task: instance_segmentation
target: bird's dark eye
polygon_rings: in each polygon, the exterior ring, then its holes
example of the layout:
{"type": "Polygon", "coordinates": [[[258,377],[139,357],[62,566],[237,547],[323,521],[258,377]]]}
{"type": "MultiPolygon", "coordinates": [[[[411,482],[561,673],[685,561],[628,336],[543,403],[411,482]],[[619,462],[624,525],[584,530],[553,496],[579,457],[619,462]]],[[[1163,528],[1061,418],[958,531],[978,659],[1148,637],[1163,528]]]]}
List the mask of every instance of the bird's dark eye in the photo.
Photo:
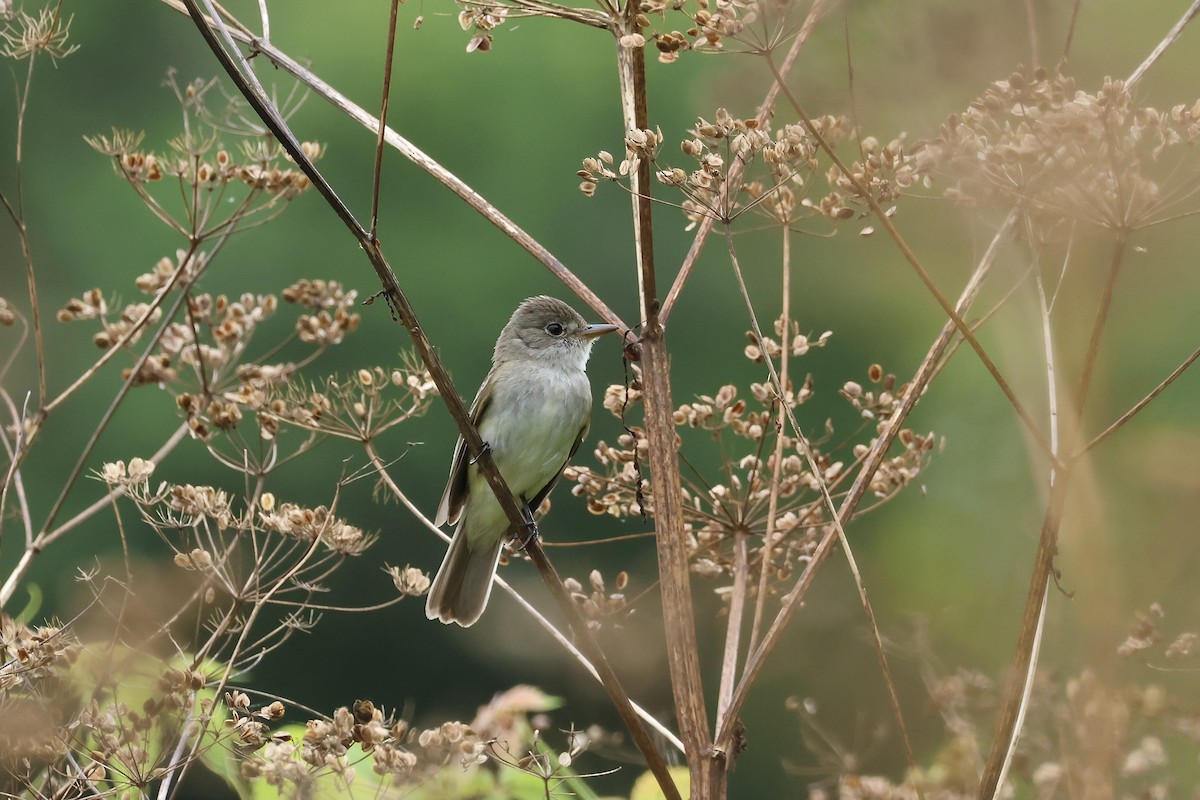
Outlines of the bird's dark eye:
{"type": "Polygon", "coordinates": [[[556,337],[563,335],[565,329],[563,325],[556,322],[548,324],[545,328],[545,331],[550,335],[556,337]]]}

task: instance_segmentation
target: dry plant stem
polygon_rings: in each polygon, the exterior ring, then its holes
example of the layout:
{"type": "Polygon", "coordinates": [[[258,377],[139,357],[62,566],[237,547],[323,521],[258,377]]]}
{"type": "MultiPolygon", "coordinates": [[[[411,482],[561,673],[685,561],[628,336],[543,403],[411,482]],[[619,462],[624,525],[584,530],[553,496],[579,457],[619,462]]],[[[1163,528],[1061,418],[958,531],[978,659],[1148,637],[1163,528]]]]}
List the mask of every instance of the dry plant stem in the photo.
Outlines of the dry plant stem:
{"type": "Polygon", "coordinates": [[[1040,56],[1040,46],[1037,25],[1036,11],[1034,0],[1025,0],[1024,4],[1030,49],[1031,66],[1035,69],[1040,68],[1041,61],[1040,56]]]}
{"type": "MultiPolygon", "coordinates": [[[[370,234],[372,240],[377,241],[378,216],[382,163],[384,148],[384,133],[386,129],[393,64],[399,0],[392,0],[389,20],[387,49],[385,62],[373,177],[370,234]]],[[[267,38],[266,27],[264,23],[264,38],[267,38]]]]}
{"type": "Polygon", "coordinates": [[[1176,380],[1194,363],[1200,358],[1200,349],[1196,349],[1191,355],[1152,390],[1099,434],[1086,444],[1078,454],[1080,456],[1084,455],[1117,430],[1123,426],[1153,400],[1172,383],[1176,380]]]}
{"type": "MultiPolygon", "coordinates": [[[[7,604],[37,555],[56,540],[70,531],[102,509],[109,507],[115,498],[125,493],[125,488],[115,488],[56,529],[42,532],[35,540],[32,536],[32,523],[26,519],[27,540],[26,549],[8,577],[0,588],[0,608],[7,604]]],[[[185,425],[181,425],[155,454],[151,456],[151,461],[158,463],[176,447],[187,435],[189,428],[185,425]]]]}
{"type": "MultiPolygon", "coordinates": [[[[712,750],[702,684],[690,584],[681,485],[664,329],[659,321],[652,239],[649,160],[641,159],[630,177],[641,309],[645,325],[641,345],[644,422],[648,446],[651,488],[655,503],[654,520],[667,656],[680,735],[686,746],[693,796],[705,800],[724,798],[726,758],[712,750]]],[[[644,49],[617,45],[618,68],[623,117],[626,129],[648,129],[644,49]]],[[[628,3],[620,34],[637,31],[634,19],[639,4],[628,3]]]]}
{"type": "MultiPolygon", "coordinates": [[[[873,644],[901,737],[909,767],[915,771],[917,766],[907,728],[873,608],[865,588],[864,582],[831,494],[829,485],[822,474],[810,444],[800,427],[791,409],[786,403],[780,402],[780,409],[787,417],[814,478],[819,484],[823,501],[833,520],[832,525],[836,532],[854,579],[873,637],[873,644]]],[[[750,298],[734,245],[732,231],[726,227],[726,240],[729,257],[758,345],[763,346],[763,334],[750,298]]],[[[764,360],[777,395],[781,398],[785,397],[786,386],[764,346],[764,360]]],[[[735,721],[724,715],[717,715],[718,730],[732,730],[735,721]]],[[[784,353],[788,349],[788,337],[786,329],[782,337],[784,353]]]]}
{"type": "MultiPolygon", "coordinates": [[[[1006,742],[998,738],[992,747],[997,751],[1003,746],[1004,752],[1002,757],[997,757],[999,768],[995,784],[997,795],[1003,786],[1015,753],[1032,693],[1044,630],[1051,585],[1047,582],[1040,599],[1040,607],[1030,649],[1030,657],[1023,677],[1020,696],[1012,699],[1015,709],[1010,730],[997,730],[997,736],[1006,736],[1006,742]]],[[[1042,329],[1047,382],[1049,435],[1052,447],[1057,450],[1060,445],[1059,435],[1058,392],[1051,321],[1052,302],[1048,301],[1043,280],[1039,271],[1036,280],[1042,329]]],[[[1056,482],[1056,473],[1051,469],[1050,478],[1051,487],[1056,482]]],[[[1031,265],[1036,272],[1038,266],[1036,257],[1031,259],[1031,265]]],[[[1018,678],[1014,674],[1013,683],[1018,678]]]]}
{"type": "MultiPolygon", "coordinates": [[[[780,66],[778,73],[756,113],[756,118],[760,125],[765,125],[772,116],[781,85],[781,78],[789,74],[812,30],[823,14],[834,5],[833,0],[815,0],[803,24],[793,39],[792,44],[780,66]]],[[[661,323],[665,326],[684,286],[690,275],[717,220],[707,215],[700,223],[692,243],[663,303],[660,315],[661,323]]],[[[740,188],[745,165],[741,159],[736,159],[731,162],[718,204],[719,208],[727,208],[730,199],[740,188]]]]}
{"type": "MultiPolygon", "coordinates": [[[[768,506],[767,525],[764,537],[762,560],[748,652],[753,652],[757,646],[765,613],[765,604],[771,569],[771,552],[777,514],[782,471],[777,468],[773,471],[768,506]]],[[[787,344],[790,327],[790,290],[791,229],[785,225],[782,229],[782,301],[781,316],[785,333],[780,337],[784,345],[781,349],[779,373],[779,382],[785,393],[789,378],[788,370],[790,348],[787,344]]],[[[784,415],[777,412],[775,420],[776,439],[773,456],[776,465],[782,464],[784,436],[784,415]]],[[[783,407],[783,394],[778,401],[783,407]]]]}
{"type": "Polygon", "coordinates": [[[1126,87],[1132,87],[1145,73],[1179,37],[1187,26],[1200,12],[1200,0],[1195,0],[1180,19],[1170,30],[1164,38],[1126,80],[1126,87]]]}
{"type": "MultiPolygon", "coordinates": [[[[1051,468],[1049,499],[1031,575],[1017,643],[996,725],[992,746],[981,778],[979,800],[992,800],[1001,791],[1005,772],[1012,756],[1027,701],[1032,672],[1036,665],[1050,583],[1053,574],[1057,543],[1066,496],[1077,457],[1071,457],[1064,468],[1051,468]]],[[[1073,410],[1072,439],[1076,437],[1083,423],[1083,414],[1093,380],[1100,342],[1106,325],[1127,241],[1125,232],[1119,230],[1090,336],[1073,410]]],[[[1047,358],[1047,380],[1051,387],[1052,437],[1051,443],[1058,451],[1058,407],[1053,362],[1047,358]]],[[[1044,316],[1048,316],[1048,307],[1043,300],[1044,316]]],[[[1068,446],[1062,450],[1070,453],[1076,448],[1068,446]]]]}
{"type": "MultiPolygon", "coordinates": [[[[15,436],[11,445],[5,432],[0,430],[0,438],[9,457],[10,463],[3,483],[0,487],[0,510],[7,508],[10,487],[16,488],[17,502],[20,509],[27,547],[32,540],[32,521],[16,456],[22,449],[25,436],[25,423],[31,392],[26,392],[21,411],[18,412],[11,398],[6,391],[0,390],[0,397],[8,407],[9,414],[13,422],[15,436]]],[[[6,514],[0,512],[0,545],[3,540],[3,527],[6,514]]]]}
{"type": "MultiPolygon", "coordinates": [[[[246,76],[234,59],[209,25],[196,0],[185,0],[191,18],[214,54],[253,109],[359,242],[381,282],[391,307],[406,329],[469,449],[504,510],[513,530],[524,530],[525,523],[522,512],[495,465],[439,357],[424,332],[415,313],[380,248],[300,148],[297,140],[251,74],[246,76]]],[[[680,797],[664,761],[590,630],[569,598],[553,570],[541,572],[543,579],[558,601],[587,654],[600,673],[605,689],[666,796],[674,800],[680,797]]],[[[528,549],[539,567],[549,564],[535,540],[528,549]]],[[[221,25],[228,49],[237,52],[232,35],[221,25]]]]}
{"type": "Polygon", "coordinates": [[[1113,298],[1115,286],[1122,262],[1128,238],[1122,230],[1118,235],[1114,244],[1111,262],[1101,294],[1100,304],[1094,322],[1085,357],[1075,408],[1077,420],[1081,425],[1084,411],[1091,387],[1101,339],[1106,325],[1113,298]]]}
{"type": "Polygon", "coordinates": [[[44,402],[47,395],[45,353],[36,280],[33,267],[33,258],[24,217],[22,174],[24,123],[28,106],[28,99],[31,92],[35,58],[34,54],[30,54],[25,79],[24,89],[20,93],[20,99],[16,119],[17,125],[15,151],[16,207],[10,207],[6,198],[5,205],[17,229],[20,242],[28,292],[30,297],[32,321],[34,333],[39,392],[38,401],[39,405],[44,402]]]}
{"type": "MultiPolygon", "coordinates": [[[[842,524],[849,521],[865,496],[871,480],[877,471],[905,421],[934,375],[943,354],[954,338],[957,327],[952,321],[947,321],[920,364],[901,401],[863,461],[854,481],[839,507],[837,517],[842,524]]],[[[768,657],[777,645],[788,622],[798,609],[822,563],[830,555],[837,540],[837,531],[831,526],[822,537],[808,564],[792,588],[783,599],[781,611],[772,622],[758,647],[748,658],[726,717],[730,721],[736,720],[752,686],[768,657]]],[[[1011,230],[1018,214],[1014,209],[1000,227],[960,296],[955,308],[959,314],[965,314],[973,303],[999,251],[999,246],[1011,230]]],[[[731,740],[733,733],[732,725],[718,723],[716,747],[731,740]]]]}
{"type": "MultiPolygon", "coordinates": [[[[495,583],[511,597],[601,684],[600,673],[576,645],[503,578],[496,576],[495,583]]],[[[393,494],[424,527],[448,543],[451,538],[439,528],[417,507],[391,478],[382,459],[370,441],[363,443],[369,458],[381,479],[393,494]]],[[[633,707],[638,715],[676,748],[681,753],[685,752],[685,746],[674,733],[638,704],[632,703],[633,707]]]]}
{"type": "Polygon", "coordinates": [[[1009,761],[1025,706],[1023,702],[1037,644],[1040,640],[1041,623],[1057,546],[1057,537],[1073,468],[1069,467],[1054,470],[1056,478],[1052,487],[1031,576],[1017,644],[1010,666],[1003,699],[998,715],[991,749],[983,771],[977,797],[981,800],[994,800],[1000,796],[1003,774],[1009,761]]]}
{"type": "Polygon", "coordinates": [[[981,362],[990,374],[1047,458],[1054,460],[1054,456],[1048,444],[1033,419],[967,324],[951,305],[892,222],[890,216],[880,206],[867,187],[861,185],[812,123],[791,91],[782,82],[782,78],[771,56],[768,52],[765,57],[782,86],[782,90],[810,134],[814,137],[842,174],[852,180],[859,195],[869,206],[879,221],[927,289],[974,351],[981,362]]]}
{"type": "MultiPolygon", "coordinates": [[[[541,263],[604,320],[626,330],[630,327],[586,284],[540,243],[468,185],[424,152],[390,128],[384,127],[384,139],[393,148],[463,200],[541,263]]],[[[246,33],[243,25],[227,32],[231,38],[249,46],[256,52],[267,57],[272,64],[287,73],[375,135],[381,127],[377,119],[271,43],[246,33]]],[[[193,3],[182,0],[159,0],[164,4],[186,14],[193,3]]]]}
{"type": "Polygon", "coordinates": [[[734,546],[735,566],[733,591],[731,592],[717,704],[717,719],[721,719],[732,697],[740,647],[740,635],[742,629],[748,577],[747,531],[741,526],[735,532],[734,546]]]}

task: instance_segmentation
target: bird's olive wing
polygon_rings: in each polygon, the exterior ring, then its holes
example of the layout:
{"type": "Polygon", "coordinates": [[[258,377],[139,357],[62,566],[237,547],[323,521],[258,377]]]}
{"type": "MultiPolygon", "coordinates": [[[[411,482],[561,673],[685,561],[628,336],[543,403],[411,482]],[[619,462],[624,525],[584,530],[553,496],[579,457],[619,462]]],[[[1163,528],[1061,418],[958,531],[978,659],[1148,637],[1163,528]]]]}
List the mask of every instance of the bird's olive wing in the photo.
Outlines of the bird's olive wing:
{"type": "MultiPolygon", "coordinates": [[[[448,481],[442,496],[435,521],[438,526],[448,523],[456,523],[462,511],[468,492],[468,468],[470,460],[464,439],[460,436],[457,441],[448,481]]],[[[484,414],[490,405],[492,397],[491,387],[493,382],[490,373],[481,386],[472,404],[470,411],[470,419],[477,429],[484,414]]]]}
{"type": "Polygon", "coordinates": [[[535,512],[554,487],[561,476],[563,471],[575,454],[586,437],[590,426],[590,420],[585,420],[575,440],[567,457],[550,481],[529,500],[528,505],[531,512],[535,512]]]}

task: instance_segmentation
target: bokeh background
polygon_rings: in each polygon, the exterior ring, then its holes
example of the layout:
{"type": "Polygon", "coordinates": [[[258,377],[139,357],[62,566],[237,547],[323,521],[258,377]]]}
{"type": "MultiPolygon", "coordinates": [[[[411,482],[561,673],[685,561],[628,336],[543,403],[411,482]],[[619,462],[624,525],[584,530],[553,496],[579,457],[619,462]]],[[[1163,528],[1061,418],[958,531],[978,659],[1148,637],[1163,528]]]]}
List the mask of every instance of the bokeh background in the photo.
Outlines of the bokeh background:
{"type": "MultiPolygon", "coordinates": [[[[394,127],[483,194],[577,272],[627,321],[638,317],[628,197],[610,185],[585,199],[574,174],[584,156],[623,148],[613,45],[604,33],[557,21],[515,20],[499,28],[492,52],[468,54],[451,4],[411,2],[401,10],[390,120],[394,127]]],[[[1043,511],[1045,472],[1009,406],[973,355],[963,349],[918,408],[911,427],[945,437],[945,448],[911,489],[852,528],[852,542],[887,641],[920,760],[936,752],[945,732],[926,699],[914,631],[927,630],[938,670],[975,669],[999,678],[1011,654],[1043,511]]],[[[52,322],[53,312],[90,287],[134,301],[133,279],[180,245],[81,137],[119,127],[146,131],[146,147],[161,148],[180,128],[180,109],[162,83],[169,68],[185,81],[219,72],[188,18],[158,3],[67,3],[78,53],[36,72],[25,125],[24,200],[47,333],[51,384],[61,387],[95,357],[89,329],[52,322]]],[[[1114,656],[1138,609],[1161,603],[1167,628],[1194,629],[1200,619],[1200,428],[1195,411],[1200,376],[1190,372],[1097,452],[1068,512],[1058,564],[1064,593],[1053,597],[1045,660],[1062,677],[1089,667],[1116,683],[1157,681],[1197,699],[1195,671],[1173,674],[1114,656]]],[[[313,633],[297,636],[253,673],[251,683],[325,711],[364,696],[418,720],[467,719],[497,691],[526,682],[567,699],[555,723],[618,727],[601,689],[499,593],[482,623],[467,631],[428,623],[417,600],[372,614],[327,614],[313,633]]],[[[790,82],[809,113],[853,113],[864,131],[887,141],[905,130],[911,140],[935,136],[940,123],[1018,65],[1033,63],[1025,2],[844,3],[816,29],[790,82]]],[[[903,775],[902,750],[894,734],[875,742],[874,730],[893,727],[864,619],[843,558],[829,562],[745,710],[748,744],[732,780],[732,797],[800,797],[829,761],[805,748],[787,697],[813,698],[822,724],[865,772],[903,775]]],[[[409,297],[467,400],[485,373],[495,335],[522,297],[565,291],[540,265],[417,168],[387,153],[379,234],[409,297]]],[[[804,332],[834,331],[829,345],[792,363],[797,374],[812,373],[817,397],[799,411],[801,423],[819,432],[827,419],[848,433],[858,424],[837,390],[876,362],[905,380],[943,321],[936,306],[886,237],[860,238],[852,226],[834,235],[795,238],[792,309],[804,332]]],[[[1145,393],[1195,348],[1198,335],[1200,225],[1186,219],[1137,235],[1102,351],[1090,422],[1100,428],[1145,393]]],[[[236,236],[200,285],[211,293],[276,292],[299,278],[335,279],[367,296],[379,287],[368,264],[334,215],[310,192],[271,225],[236,236]]],[[[675,401],[764,378],[742,355],[748,322],[721,244],[714,237],[672,319],[669,333],[675,401]]],[[[274,6],[273,40],[367,109],[377,107],[388,14],[384,2],[295,0],[274,6]]],[[[757,57],[684,55],[676,64],[650,63],[650,117],[672,143],[719,107],[750,117],[769,84],[769,71],[757,57]]],[[[1184,10],[1184,2],[1130,3],[1098,0],[1080,5],[1068,67],[1085,91],[1132,72],[1184,10]]],[[[397,505],[381,500],[364,479],[342,489],[339,511],[357,526],[380,532],[379,543],[334,580],[330,598],[363,605],[392,596],[384,562],[435,570],[444,547],[397,505]]],[[[992,234],[996,214],[952,206],[934,188],[902,204],[896,222],[947,294],[955,295],[992,234]]],[[[36,513],[44,514],[61,488],[62,475],[120,383],[120,363],[55,416],[24,472],[36,513]]],[[[374,139],[312,97],[291,119],[299,137],[327,145],[320,165],[358,215],[368,214],[374,139]]],[[[41,592],[39,614],[69,617],[85,602],[73,575],[120,552],[111,520],[102,516],[39,557],[27,585],[41,592]]],[[[440,494],[456,432],[437,403],[426,417],[394,430],[379,446],[396,461],[391,474],[429,514],[440,494]]],[[[994,358],[1037,415],[1046,408],[1035,295],[1019,290],[982,335],[994,358]]],[[[652,590],[625,631],[605,635],[633,697],[670,719],[670,694],[652,590]]],[[[92,463],[149,455],[179,422],[170,395],[146,387],[133,393],[99,444],[92,463]]],[[[281,500],[331,503],[336,478],[363,465],[356,449],[331,440],[313,455],[273,474],[267,487],[281,500]]],[[[325,371],[398,363],[407,339],[380,304],[363,309],[362,330],[316,365],[325,371]]],[[[1167,108],[1199,97],[1196,30],[1188,30],[1137,89],[1139,104],[1167,108]]],[[[652,585],[653,544],[642,542],[550,551],[564,576],[629,569],[632,595],[652,585]]],[[[642,531],[644,524],[592,517],[561,487],[543,531],[550,542],[642,531]]],[[[740,238],[742,262],[763,320],[779,313],[777,235],[740,238]]],[[[155,479],[242,488],[192,441],[159,467],[155,479]]],[[[1073,4],[1034,1],[1040,63],[1053,67],[1061,54],[1073,4]]],[[[1107,256],[1101,238],[1083,239],[1072,278],[1084,320],[1091,314],[1107,256]]],[[[662,206],[656,212],[656,248],[665,286],[691,240],[681,213],[662,206]]],[[[0,97],[0,183],[14,187],[15,83],[24,75],[13,67],[0,97]]],[[[0,295],[27,309],[17,238],[7,218],[0,226],[0,295]]],[[[697,581],[698,625],[714,692],[722,626],[710,585],[697,581]]],[[[617,343],[600,341],[590,369],[596,393],[623,378],[617,343]]],[[[538,605],[550,604],[533,571],[523,563],[505,573],[538,605]]],[[[37,382],[27,353],[5,381],[15,397],[37,382]]],[[[132,532],[139,557],[171,567],[161,542],[132,532]]],[[[0,573],[7,574],[20,552],[12,520],[0,550],[0,573]]],[[[1008,247],[999,267],[1008,287],[1025,266],[1019,247],[1008,247]]],[[[621,426],[598,407],[591,439],[615,440],[621,426]]],[[[102,486],[86,481],[67,500],[68,515],[95,500],[102,486]]],[[[263,64],[259,74],[287,91],[286,77],[263,64]]],[[[599,784],[619,792],[638,768],[599,784]]],[[[702,457],[712,448],[699,436],[683,444],[702,457]]],[[[2,329],[0,355],[16,345],[13,329],[2,329]]],[[[196,796],[221,791],[197,778],[196,796]]],[[[251,3],[230,5],[253,20],[251,3]]],[[[31,601],[19,592],[10,614],[31,601]]]]}

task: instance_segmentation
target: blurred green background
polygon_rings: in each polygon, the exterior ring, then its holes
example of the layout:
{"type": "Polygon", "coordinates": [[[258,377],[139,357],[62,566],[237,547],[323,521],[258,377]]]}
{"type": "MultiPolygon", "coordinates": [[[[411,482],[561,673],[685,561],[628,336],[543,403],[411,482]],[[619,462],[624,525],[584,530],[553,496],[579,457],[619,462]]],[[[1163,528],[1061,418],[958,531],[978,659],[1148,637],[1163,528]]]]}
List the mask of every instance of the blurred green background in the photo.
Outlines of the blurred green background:
{"type": "MultiPolygon", "coordinates": [[[[468,54],[450,3],[411,3],[400,10],[390,123],[508,214],[588,282],[628,322],[638,317],[628,197],[610,185],[585,199],[574,174],[584,156],[623,148],[612,40],[603,32],[557,21],[513,20],[498,29],[492,52],[468,54]]],[[[1042,515],[1045,465],[1030,450],[1012,411],[974,356],[963,349],[921,404],[910,426],[946,437],[946,449],[903,496],[854,526],[850,535],[885,636],[897,645],[894,667],[921,760],[943,740],[908,647],[916,619],[928,621],[940,669],[966,667],[1001,676],[1012,649],[1042,515]]],[[[188,18],[157,3],[66,3],[78,52],[56,64],[38,63],[25,124],[24,203],[38,276],[52,387],[62,387],[95,357],[90,328],[53,322],[53,312],[94,285],[129,302],[140,299],[132,280],[180,245],[81,137],[120,127],[146,131],[146,148],[159,149],[180,129],[179,108],[162,83],[170,67],[185,81],[219,72],[188,18]]],[[[1113,658],[1136,610],[1158,601],[1167,611],[1165,627],[1195,628],[1200,612],[1195,576],[1200,564],[1200,430],[1195,413],[1200,377],[1190,372],[1098,452],[1065,523],[1059,566],[1072,599],[1054,597],[1045,661],[1066,676],[1088,666],[1118,680],[1148,680],[1145,667],[1113,658]]],[[[253,674],[252,684],[325,711],[364,697],[422,720],[467,719],[498,690],[529,682],[568,700],[556,724],[619,726],[600,688],[499,593],[481,624],[467,631],[428,623],[418,600],[372,614],[327,614],[313,634],[297,636],[253,674]]],[[[790,83],[809,113],[855,113],[864,132],[886,140],[906,130],[911,140],[936,136],[939,123],[1031,56],[1024,2],[845,3],[815,30],[790,83]],[[848,97],[847,41],[854,66],[854,106],[848,97]]],[[[414,306],[467,400],[485,373],[495,335],[522,297],[566,291],[535,261],[421,171],[390,151],[384,163],[380,237],[414,306]]],[[[829,562],[745,710],[748,748],[732,779],[732,797],[801,797],[811,776],[795,777],[782,762],[820,770],[819,757],[803,748],[786,696],[815,698],[822,723],[872,772],[904,773],[897,737],[867,747],[873,727],[893,727],[861,610],[843,557],[829,562]]],[[[795,238],[792,310],[804,332],[834,331],[830,345],[792,363],[796,374],[813,373],[817,395],[799,417],[815,433],[829,417],[845,432],[857,424],[837,390],[876,361],[905,381],[943,321],[936,306],[886,237],[861,239],[852,226],[831,237],[795,238]]],[[[1098,430],[1157,383],[1197,345],[1200,233],[1186,220],[1137,235],[1104,344],[1090,422],[1098,430]]],[[[299,278],[334,278],[365,296],[379,288],[365,257],[315,193],[308,193],[271,225],[236,236],[200,284],[211,293],[276,292],[299,278]]],[[[719,239],[714,236],[670,323],[674,401],[764,378],[742,355],[748,323],[719,239]]],[[[296,0],[274,6],[273,41],[367,109],[378,106],[388,4],[296,0]]],[[[749,118],[770,82],[758,58],[685,55],[675,65],[650,64],[650,117],[672,144],[719,106],[749,118]]],[[[343,604],[378,602],[393,593],[382,563],[436,568],[444,548],[396,505],[373,498],[369,480],[345,488],[339,512],[355,525],[381,533],[379,543],[335,579],[330,597],[343,604]]],[[[1081,6],[1068,69],[1092,92],[1105,75],[1128,76],[1187,5],[1102,0],[1081,6]]],[[[955,296],[992,233],[996,215],[931,199],[903,200],[896,222],[947,294],[955,296]]],[[[121,378],[114,364],[52,421],[24,472],[36,519],[45,513],[121,378]]],[[[328,146],[320,165],[360,219],[369,213],[374,139],[312,97],[291,120],[299,136],[328,146]]],[[[379,445],[395,462],[391,474],[429,514],[440,494],[456,432],[437,403],[426,417],[397,429],[379,445]]],[[[982,334],[994,358],[1040,419],[1046,406],[1035,296],[1020,290],[982,334]]],[[[74,574],[120,553],[111,519],[102,515],[39,558],[29,580],[46,594],[44,613],[71,616],[83,603],[74,574]]],[[[652,590],[625,632],[608,635],[618,669],[636,699],[669,720],[671,705],[652,590]]],[[[149,455],[178,421],[170,396],[148,387],[132,393],[89,463],[149,455]]],[[[336,478],[364,464],[355,448],[332,442],[270,478],[268,488],[282,501],[330,503],[336,478]]],[[[396,364],[408,340],[380,304],[363,309],[363,329],[317,364],[321,371],[396,364]]],[[[1138,103],[1166,108],[1198,97],[1196,30],[1188,30],[1138,88],[1138,103]]],[[[561,573],[584,579],[593,565],[631,570],[631,595],[654,579],[653,545],[646,542],[552,551],[561,573]]],[[[779,312],[778,236],[768,233],[739,239],[743,265],[764,322],[779,312]]],[[[543,531],[548,540],[594,538],[644,529],[591,516],[561,487],[543,531]]],[[[155,480],[241,486],[191,441],[157,470],[155,480]]],[[[692,240],[678,211],[658,208],[655,237],[664,288],[692,240]]],[[[1073,290],[1085,319],[1092,313],[1107,254],[1102,236],[1080,246],[1073,290]]],[[[0,186],[14,187],[15,84],[24,80],[24,64],[7,63],[12,79],[0,96],[0,186]]],[[[19,245],[7,219],[0,226],[0,296],[27,310],[19,245]]],[[[708,583],[695,583],[709,686],[715,691],[722,624],[708,583]]],[[[1035,3],[1042,64],[1059,60],[1072,4],[1035,3]]],[[[617,342],[600,341],[590,368],[595,391],[623,379],[617,342]]],[[[1009,246],[989,298],[994,302],[1026,266],[1018,248],[1009,246]]],[[[533,571],[523,564],[505,573],[539,606],[550,604],[533,571]]],[[[15,398],[37,384],[28,352],[4,382],[15,398]]],[[[19,557],[19,527],[10,517],[0,551],[0,575],[19,557]]],[[[161,541],[134,531],[139,556],[168,564],[161,541]]],[[[598,407],[591,439],[613,441],[621,426],[598,407]]],[[[100,485],[86,481],[67,500],[67,516],[95,500],[100,485]]],[[[288,89],[287,77],[260,63],[260,77],[288,89]]],[[[598,784],[618,792],[638,768],[598,784]]],[[[15,346],[15,329],[0,329],[0,354],[15,346]]],[[[1153,675],[1194,694],[1194,679],[1153,675]]],[[[256,18],[251,3],[233,3],[249,22],[256,18]]],[[[702,436],[683,443],[705,453],[702,436]]]]}

